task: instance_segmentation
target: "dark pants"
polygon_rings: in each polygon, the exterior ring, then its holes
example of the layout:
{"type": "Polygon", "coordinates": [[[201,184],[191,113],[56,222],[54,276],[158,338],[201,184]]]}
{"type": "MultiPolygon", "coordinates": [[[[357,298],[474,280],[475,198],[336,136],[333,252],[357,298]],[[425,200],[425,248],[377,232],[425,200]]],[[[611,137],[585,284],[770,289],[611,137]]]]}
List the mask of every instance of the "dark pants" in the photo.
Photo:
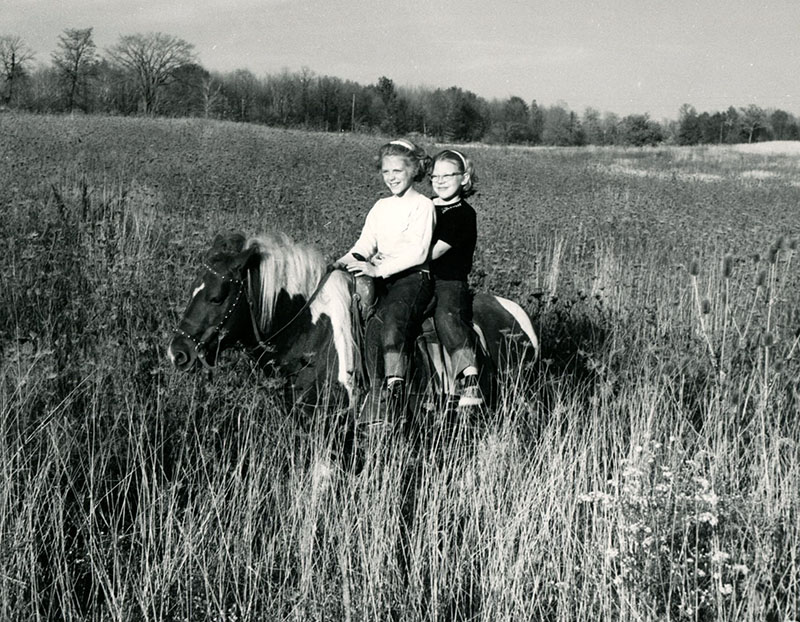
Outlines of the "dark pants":
{"type": "Polygon", "coordinates": [[[384,279],[385,292],[378,304],[375,317],[381,322],[381,344],[383,349],[384,373],[386,377],[396,376],[405,377],[408,367],[409,358],[417,336],[420,331],[424,312],[433,296],[433,283],[428,273],[416,271],[399,277],[384,279]]]}
{"type": "Polygon", "coordinates": [[[472,327],[472,295],[466,281],[436,279],[435,284],[435,292],[437,300],[435,311],[435,326],[440,341],[450,358],[451,369],[449,370],[453,378],[457,377],[466,368],[470,366],[476,366],[476,345],[475,334],[472,327]]]}

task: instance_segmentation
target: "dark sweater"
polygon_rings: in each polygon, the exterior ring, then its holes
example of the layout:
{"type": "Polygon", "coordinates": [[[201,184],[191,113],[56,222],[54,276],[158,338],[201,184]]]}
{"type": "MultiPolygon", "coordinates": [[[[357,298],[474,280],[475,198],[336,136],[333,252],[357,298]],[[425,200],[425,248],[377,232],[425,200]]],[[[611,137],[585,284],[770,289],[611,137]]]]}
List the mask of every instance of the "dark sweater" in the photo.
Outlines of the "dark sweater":
{"type": "Polygon", "coordinates": [[[436,205],[437,221],[433,236],[433,243],[440,239],[452,247],[437,259],[431,261],[431,271],[434,277],[443,280],[459,280],[466,281],[468,275],[472,268],[473,256],[477,239],[477,233],[476,214],[474,209],[463,199],[455,203],[447,205],[436,205]]]}

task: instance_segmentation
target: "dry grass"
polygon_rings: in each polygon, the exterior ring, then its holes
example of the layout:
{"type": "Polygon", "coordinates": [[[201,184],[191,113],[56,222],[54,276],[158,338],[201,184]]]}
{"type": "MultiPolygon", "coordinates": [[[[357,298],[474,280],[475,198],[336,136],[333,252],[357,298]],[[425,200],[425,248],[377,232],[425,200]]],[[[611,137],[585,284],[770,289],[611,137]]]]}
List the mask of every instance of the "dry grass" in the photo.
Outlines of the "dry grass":
{"type": "Polygon", "coordinates": [[[231,356],[215,376],[180,376],[167,367],[163,348],[183,302],[197,255],[220,229],[279,229],[319,245],[330,258],[351,242],[367,208],[382,190],[369,161],[378,138],[295,133],[200,121],[5,116],[0,121],[1,290],[0,337],[0,619],[126,620],[798,620],[800,585],[800,432],[798,414],[796,209],[800,190],[779,177],[738,174],[788,169],[791,156],[721,155],[715,150],[514,150],[470,148],[483,181],[477,198],[482,238],[474,283],[521,301],[534,316],[545,349],[533,391],[521,391],[509,381],[500,407],[476,427],[447,430],[435,425],[415,442],[378,430],[363,436],[357,468],[342,464],[339,433],[322,410],[308,419],[285,409],[274,387],[265,384],[246,361],[231,356]],[[648,175],[617,175],[608,169],[621,160],[648,175]],[[693,171],[722,177],[712,185],[685,175],[693,171]]]}

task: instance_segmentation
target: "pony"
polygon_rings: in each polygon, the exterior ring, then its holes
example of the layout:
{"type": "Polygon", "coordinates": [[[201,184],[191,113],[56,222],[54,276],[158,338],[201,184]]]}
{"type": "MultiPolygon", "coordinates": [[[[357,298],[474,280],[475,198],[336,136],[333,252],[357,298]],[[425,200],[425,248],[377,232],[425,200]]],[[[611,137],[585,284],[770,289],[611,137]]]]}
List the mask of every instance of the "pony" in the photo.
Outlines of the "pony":
{"type": "MultiPolygon", "coordinates": [[[[263,234],[247,239],[242,233],[218,234],[202,260],[192,285],[189,301],[170,342],[167,353],[174,367],[182,371],[214,367],[222,351],[235,348],[243,350],[266,374],[285,378],[287,390],[295,402],[318,404],[323,395],[341,392],[349,406],[357,406],[362,391],[377,386],[382,374],[373,367],[381,358],[371,345],[369,321],[366,332],[360,329],[354,293],[354,278],[346,271],[329,267],[316,247],[296,242],[283,233],[263,234]]],[[[475,295],[473,305],[474,327],[479,337],[482,387],[487,395],[492,394],[499,375],[505,371],[522,372],[538,355],[538,340],[529,317],[517,303],[481,291],[475,295]]],[[[434,393],[444,397],[451,390],[453,379],[447,372],[448,361],[446,352],[439,345],[431,318],[427,318],[416,345],[413,388],[418,393],[434,393]]]]}

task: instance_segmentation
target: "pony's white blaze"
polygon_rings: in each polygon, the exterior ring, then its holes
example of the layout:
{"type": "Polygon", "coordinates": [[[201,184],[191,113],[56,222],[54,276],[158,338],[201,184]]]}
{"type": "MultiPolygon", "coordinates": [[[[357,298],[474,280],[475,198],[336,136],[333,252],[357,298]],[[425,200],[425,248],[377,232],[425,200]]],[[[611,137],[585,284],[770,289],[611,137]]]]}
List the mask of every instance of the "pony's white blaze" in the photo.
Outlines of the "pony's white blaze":
{"type": "Polygon", "coordinates": [[[196,288],[195,288],[192,294],[192,299],[194,299],[206,286],[204,282],[203,282],[196,288]]]}
{"type": "Polygon", "coordinates": [[[521,307],[516,303],[510,300],[494,295],[495,298],[506,311],[515,319],[521,330],[525,333],[538,356],[539,348],[539,342],[529,317],[521,307]]]}

